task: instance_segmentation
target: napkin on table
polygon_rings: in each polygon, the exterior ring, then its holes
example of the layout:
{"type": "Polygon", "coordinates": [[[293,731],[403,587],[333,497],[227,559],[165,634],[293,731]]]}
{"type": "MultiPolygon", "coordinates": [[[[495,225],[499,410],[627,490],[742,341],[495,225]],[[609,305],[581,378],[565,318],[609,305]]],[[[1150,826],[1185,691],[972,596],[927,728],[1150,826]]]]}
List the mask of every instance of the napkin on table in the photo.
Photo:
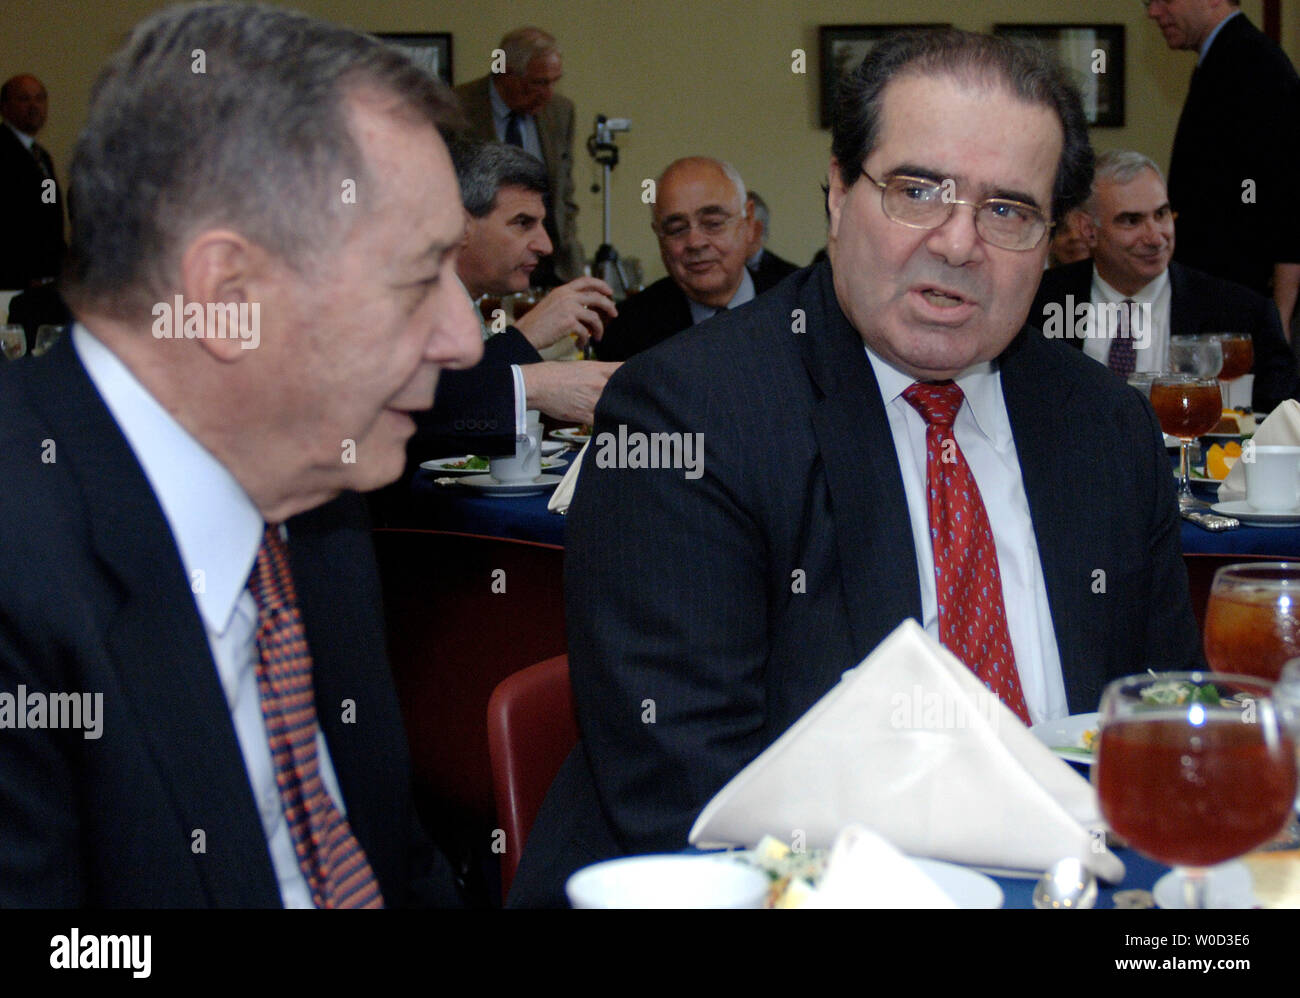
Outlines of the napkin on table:
{"type": "MultiPolygon", "coordinates": [[[[1293,399],[1286,399],[1259,425],[1252,438],[1255,445],[1300,446],[1300,403],[1293,399]]],[[[1242,461],[1237,460],[1218,489],[1218,497],[1221,502],[1238,501],[1244,500],[1246,492],[1245,470],[1242,461]]]]}
{"type": "Polygon", "coordinates": [[[1074,855],[1103,879],[1118,883],[1125,873],[1122,862],[1105,848],[1095,791],[1066,763],[1057,757],[957,659],[911,620],[906,621],[786,732],[735,777],[703,808],[688,840],[699,846],[756,844],[765,833],[787,838],[799,830],[808,848],[830,847],[840,829],[855,822],[874,830],[906,854],[1035,876],[1059,859],[1074,855]]]}
{"type": "Polygon", "coordinates": [[[560,483],[556,488],[548,502],[548,510],[552,512],[565,513],[571,503],[582,461],[590,444],[588,440],[570,464],[560,483]]]}

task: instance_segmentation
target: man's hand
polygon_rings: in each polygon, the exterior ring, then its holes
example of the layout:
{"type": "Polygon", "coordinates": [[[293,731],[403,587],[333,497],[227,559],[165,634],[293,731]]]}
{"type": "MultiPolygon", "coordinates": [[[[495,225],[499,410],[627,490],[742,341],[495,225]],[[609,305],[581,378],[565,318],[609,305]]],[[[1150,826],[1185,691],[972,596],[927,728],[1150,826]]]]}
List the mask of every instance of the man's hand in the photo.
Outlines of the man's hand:
{"type": "Polygon", "coordinates": [[[602,280],[592,277],[580,277],[551,291],[514,324],[538,351],[550,346],[570,334],[576,334],[578,348],[584,347],[590,338],[600,340],[606,322],[617,315],[612,289],[602,280]]]}
{"type": "Polygon", "coordinates": [[[528,408],[538,409],[553,418],[564,421],[591,424],[594,420],[594,410],[607,381],[620,364],[590,361],[551,361],[521,365],[528,408]]]}

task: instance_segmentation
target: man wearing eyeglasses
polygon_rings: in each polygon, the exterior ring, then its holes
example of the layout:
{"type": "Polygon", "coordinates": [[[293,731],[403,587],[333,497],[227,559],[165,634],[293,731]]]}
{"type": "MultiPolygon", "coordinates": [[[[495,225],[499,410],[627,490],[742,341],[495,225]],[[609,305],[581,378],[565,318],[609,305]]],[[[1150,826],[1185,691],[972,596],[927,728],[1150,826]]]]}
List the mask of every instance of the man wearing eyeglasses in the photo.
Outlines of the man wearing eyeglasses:
{"type": "Polygon", "coordinates": [[[562,770],[533,829],[511,899],[518,904],[553,902],[565,873],[591,858],[682,849],[694,818],[723,785],[787,729],[906,618],[916,618],[1028,724],[1094,709],[1107,679],[1147,667],[1186,667],[1198,659],[1172,480],[1155,417],[1140,396],[1094,362],[1028,328],[1025,319],[1046,257],[1049,224],[1087,196],[1093,166],[1081,101],[1046,56],[1006,39],[948,31],[886,38],[840,86],[828,180],[828,262],[806,269],[752,303],[630,361],[612,377],[596,413],[595,433],[699,432],[703,441],[702,473],[693,478],[674,468],[586,463],[568,517],[566,544],[570,668],[582,744],[562,770]]]}
{"type": "Polygon", "coordinates": [[[1285,340],[1274,303],[1245,287],[1170,261],[1175,248],[1175,218],[1160,170],[1147,156],[1133,150],[1107,151],[1098,159],[1092,193],[1080,214],[1082,230],[1092,258],[1046,270],[1030,313],[1030,323],[1039,326],[1049,338],[1061,339],[1121,375],[1168,370],[1170,336],[1235,331],[1251,334],[1253,342],[1253,391],[1242,396],[1256,411],[1265,413],[1300,390],[1295,361],[1285,340]]]}
{"type": "Polygon", "coordinates": [[[620,305],[620,316],[611,322],[595,351],[601,360],[625,360],[724,310],[742,306],[767,288],[758,286],[745,265],[749,252],[753,208],[740,175],[730,164],[711,158],[691,157],[674,161],[656,181],[656,197],[652,207],[652,225],[668,275],[620,305]]]}

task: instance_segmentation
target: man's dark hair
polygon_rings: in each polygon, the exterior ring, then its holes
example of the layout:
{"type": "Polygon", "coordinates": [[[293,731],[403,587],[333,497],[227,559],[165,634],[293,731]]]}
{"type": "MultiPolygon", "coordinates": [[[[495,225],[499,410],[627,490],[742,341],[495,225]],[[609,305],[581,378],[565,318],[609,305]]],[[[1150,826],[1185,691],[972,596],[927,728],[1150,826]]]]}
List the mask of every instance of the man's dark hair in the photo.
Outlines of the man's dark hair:
{"type": "Polygon", "coordinates": [[[907,74],[951,77],[964,83],[1000,86],[1025,102],[1049,107],[1057,114],[1064,131],[1064,144],[1053,187],[1051,218],[1058,219],[1089,196],[1094,163],[1082,101],[1058,64],[1038,47],[1008,38],[945,29],[893,34],[880,42],[856,69],[840,80],[833,109],[832,150],[846,188],[856,182],[878,138],[885,87],[907,74]]]}
{"type": "Polygon", "coordinates": [[[375,39],[298,13],[256,5],[221,3],[171,7],[141,22],[99,76],[71,164],[69,210],[74,224],[63,289],[72,306],[91,304],[120,318],[136,317],[174,285],[174,272],[186,239],[207,227],[228,226],[304,272],[365,216],[370,181],[365,158],[349,126],[349,97],[367,90],[392,99],[391,112],[418,124],[445,125],[457,112],[453,95],[394,48],[375,39]],[[356,204],[344,204],[344,182],[355,183],[356,204]]]}
{"type": "Polygon", "coordinates": [[[546,167],[540,160],[516,146],[497,142],[487,142],[458,139],[450,141],[450,152],[466,210],[474,218],[484,218],[494,209],[498,191],[504,187],[517,187],[540,194],[545,198],[550,190],[546,167]]]}

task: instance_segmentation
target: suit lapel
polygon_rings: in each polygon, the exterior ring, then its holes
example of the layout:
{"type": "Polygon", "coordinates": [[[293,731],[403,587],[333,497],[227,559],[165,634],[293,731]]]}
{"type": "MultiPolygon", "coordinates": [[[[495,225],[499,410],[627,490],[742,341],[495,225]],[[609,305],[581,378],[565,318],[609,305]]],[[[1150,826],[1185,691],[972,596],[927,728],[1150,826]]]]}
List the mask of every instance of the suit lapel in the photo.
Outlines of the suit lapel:
{"type": "Polygon", "coordinates": [[[808,317],[807,333],[803,337],[804,364],[815,391],[812,422],[827,481],[856,655],[865,656],[904,617],[921,618],[920,586],[914,570],[895,572],[893,566],[917,564],[905,494],[894,446],[883,446],[891,434],[880,392],[861,339],[841,311],[832,286],[831,269],[828,264],[803,286],[798,303],[808,317]]]}
{"type": "Polygon", "coordinates": [[[1180,264],[1171,262],[1169,266],[1170,292],[1170,335],[1188,335],[1197,333],[1196,316],[1202,312],[1199,303],[1192,303],[1186,272],[1180,264]]]}
{"type": "Polygon", "coordinates": [[[117,602],[105,629],[106,650],[133,718],[130,727],[146,741],[187,835],[202,828],[208,852],[195,855],[195,866],[214,906],[277,906],[280,900],[262,828],[222,688],[171,531],[138,462],[81,365],[69,337],[64,337],[33,372],[34,401],[53,430],[59,462],[68,462],[80,486],[93,548],[114,583],[117,602]]]}
{"type": "Polygon", "coordinates": [[[1084,660],[1085,606],[1068,596],[1087,569],[1080,560],[1087,545],[1071,532],[1078,528],[1078,491],[1070,486],[1078,479],[1077,454],[1063,443],[1078,433],[1068,416],[1077,383],[1065,376],[1055,377],[1052,365],[1045,362],[1052,345],[1023,330],[999,360],[1004,400],[1011,426],[1045,583],[1067,694],[1088,682],[1091,663],[1084,660]]]}

